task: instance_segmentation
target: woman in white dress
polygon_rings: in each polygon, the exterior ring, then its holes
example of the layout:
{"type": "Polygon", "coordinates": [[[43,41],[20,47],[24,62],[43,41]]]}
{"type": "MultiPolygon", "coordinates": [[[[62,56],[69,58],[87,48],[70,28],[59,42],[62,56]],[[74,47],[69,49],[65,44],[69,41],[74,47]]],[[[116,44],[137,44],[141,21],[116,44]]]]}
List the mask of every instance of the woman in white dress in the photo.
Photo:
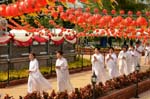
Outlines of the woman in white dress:
{"type": "Polygon", "coordinates": [[[137,64],[136,59],[137,61],[137,57],[134,46],[130,46],[128,51],[130,56],[129,70],[130,74],[131,73],[135,71],[135,68],[137,64]]]}
{"type": "Polygon", "coordinates": [[[128,65],[130,60],[130,56],[127,50],[128,49],[127,45],[124,45],[122,48],[122,49],[119,54],[118,57],[119,73],[121,75],[125,75],[123,74],[128,75],[129,73],[129,72],[128,68],[129,70],[128,65]]]}
{"type": "Polygon", "coordinates": [[[109,78],[109,77],[105,68],[104,67],[104,59],[103,55],[99,52],[100,49],[99,48],[95,48],[95,54],[92,55],[92,60],[91,58],[92,66],[92,71],[94,74],[94,71],[97,77],[97,84],[100,82],[102,82],[104,85],[105,83],[109,78]]]}
{"type": "Polygon", "coordinates": [[[39,69],[39,64],[37,58],[36,60],[36,55],[34,53],[30,53],[29,56],[30,61],[29,66],[29,71],[28,69],[29,74],[28,83],[28,93],[31,93],[35,91],[41,92],[46,91],[52,89],[52,88],[49,82],[48,83],[48,79],[47,81],[42,75],[39,69]]]}
{"type": "Polygon", "coordinates": [[[137,41],[135,47],[135,53],[137,57],[136,63],[138,63],[136,65],[140,64],[139,65],[141,64],[141,60],[142,54],[144,50],[144,47],[142,46],[140,41],[137,41]]]}
{"type": "Polygon", "coordinates": [[[114,54],[114,49],[115,48],[111,47],[109,48],[109,52],[106,56],[106,63],[105,61],[108,71],[109,71],[109,75],[111,79],[115,77],[119,76],[119,72],[117,71],[119,71],[117,67],[117,57],[115,53],[114,54]]]}
{"type": "Polygon", "coordinates": [[[150,47],[149,43],[146,43],[145,50],[145,62],[144,63],[145,65],[150,64],[150,47]]]}
{"type": "Polygon", "coordinates": [[[74,89],[72,86],[71,82],[70,81],[69,75],[68,64],[67,60],[63,57],[63,52],[61,51],[57,51],[56,54],[57,59],[56,62],[56,67],[57,81],[57,87],[59,92],[63,92],[67,90],[68,92],[72,92],[74,89]]]}

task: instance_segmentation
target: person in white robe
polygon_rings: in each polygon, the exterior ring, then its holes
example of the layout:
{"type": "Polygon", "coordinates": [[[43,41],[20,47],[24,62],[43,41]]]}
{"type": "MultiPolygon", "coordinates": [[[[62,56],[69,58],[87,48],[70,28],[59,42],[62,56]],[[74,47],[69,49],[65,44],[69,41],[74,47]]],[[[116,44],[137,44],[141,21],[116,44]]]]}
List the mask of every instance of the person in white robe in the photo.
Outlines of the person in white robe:
{"type": "Polygon", "coordinates": [[[129,73],[129,72],[128,68],[129,70],[128,66],[130,58],[130,56],[127,50],[128,49],[127,45],[124,45],[122,48],[122,49],[119,54],[118,57],[119,73],[121,75],[125,75],[123,74],[128,75],[129,73]]]}
{"type": "Polygon", "coordinates": [[[35,54],[34,53],[30,53],[29,56],[30,61],[29,66],[29,71],[28,69],[29,74],[28,81],[28,91],[27,89],[28,93],[31,93],[35,91],[41,92],[46,91],[52,89],[51,85],[48,81],[48,80],[45,79],[41,73],[39,69],[39,64],[37,59],[36,58],[35,54]]]}
{"type": "Polygon", "coordinates": [[[139,65],[141,64],[141,60],[142,54],[144,50],[144,48],[141,44],[140,41],[137,41],[135,47],[135,53],[137,57],[136,64],[136,65],[140,64],[139,65]]]}
{"type": "Polygon", "coordinates": [[[92,73],[96,73],[95,74],[97,77],[97,84],[100,82],[102,82],[104,85],[106,81],[110,78],[105,68],[104,67],[104,59],[103,55],[99,52],[100,49],[99,48],[95,48],[94,52],[96,53],[94,54],[93,54],[91,59],[92,65],[92,73]]]}
{"type": "Polygon", "coordinates": [[[137,63],[136,62],[137,58],[134,46],[130,46],[128,51],[130,56],[129,68],[129,72],[132,73],[136,70],[135,69],[137,63]]]}
{"type": "Polygon", "coordinates": [[[109,52],[106,56],[106,61],[105,59],[106,63],[105,61],[108,71],[109,71],[109,75],[111,79],[115,77],[118,77],[119,75],[119,71],[117,67],[117,57],[115,53],[114,54],[114,49],[115,48],[111,47],[109,48],[109,52]]]}
{"type": "Polygon", "coordinates": [[[63,52],[61,51],[57,51],[56,54],[57,59],[56,62],[56,67],[57,81],[57,87],[59,92],[64,92],[65,91],[72,92],[74,89],[70,81],[69,75],[68,64],[66,59],[62,56],[63,54],[63,52]]]}
{"type": "Polygon", "coordinates": [[[145,50],[145,61],[144,59],[145,62],[144,63],[145,65],[150,64],[150,47],[149,43],[146,43],[145,50]]]}

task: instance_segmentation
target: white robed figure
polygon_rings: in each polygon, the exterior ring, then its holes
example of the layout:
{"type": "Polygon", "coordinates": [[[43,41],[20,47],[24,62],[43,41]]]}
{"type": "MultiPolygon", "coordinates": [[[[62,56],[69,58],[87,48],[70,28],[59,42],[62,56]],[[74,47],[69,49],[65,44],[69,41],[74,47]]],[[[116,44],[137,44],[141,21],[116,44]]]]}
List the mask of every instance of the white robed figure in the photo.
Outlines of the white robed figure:
{"type": "Polygon", "coordinates": [[[52,89],[52,88],[49,82],[47,82],[49,81],[45,79],[41,73],[39,69],[39,64],[37,59],[36,58],[35,54],[34,53],[30,53],[29,56],[30,61],[29,65],[29,69],[28,73],[29,71],[28,86],[28,93],[31,93],[35,91],[41,92],[46,91],[50,89],[52,89]]]}
{"type": "Polygon", "coordinates": [[[66,91],[70,92],[74,90],[74,89],[70,81],[68,68],[68,64],[66,59],[62,56],[63,54],[63,52],[61,51],[57,51],[56,55],[57,57],[56,63],[56,67],[57,81],[57,87],[59,92],[63,92],[66,91]]]}
{"type": "Polygon", "coordinates": [[[115,77],[118,77],[119,75],[118,69],[117,66],[117,57],[115,53],[114,52],[114,48],[110,47],[112,48],[109,48],[109,54],[106,55],[106,63],[105,61],[108,71],[109,71],[109,75],[111,79],[115,77]]]}
{"type": "Polygon", "coordinates": [[[119,70],[119,74],[121,75],[125,75],[123,74],[128,75],[129,74],[129,70],[128,66],[129,64],[130,56],[127,50],[127,46],[125,44],[122,48],[122,52],[121,50],[118,56],[118,60],[119,70]]]}
{"type": "Polygon", "coordinates": [[[135,68],[137,64],[136,60],[137,62],[137,56],[135,50],[136,49],[132,46],[130,46],[129,48],[129,52],[128,50],[130,57],[130,58],[129,62],[130,60],[129,65],[129,72],[131,73],[135,71],[135,68]]]}
{"type": "Polygon", "coordinates": [[[95,73],[97,77],[97,83],[102,82],[104,85],[105,83],[109,78],[109,77],[105,68],[104,67],[104,58],[102,54],[100,54],[99,49],[100,48],[95,48],[95,54],[92,55],[92,60],[91,58],[92,66],[92,72],[96,72],[95,73]]]}
{"type": "Polygon", "coordinates": [[[144,48],[141,44],[139,40],[138,42],[137,40],[135,48],[135,53],[137,57],[136,60],[136,67],[139,63],[140,66],[142,53],[144,50],[144,48]]]}
{"type": "Polygon", "coordinates": [[[150,64],[150,44],[148,43],[146,43],[145,50],[145,60],[144,64],[147,65],[145,64],[150,64]]]}

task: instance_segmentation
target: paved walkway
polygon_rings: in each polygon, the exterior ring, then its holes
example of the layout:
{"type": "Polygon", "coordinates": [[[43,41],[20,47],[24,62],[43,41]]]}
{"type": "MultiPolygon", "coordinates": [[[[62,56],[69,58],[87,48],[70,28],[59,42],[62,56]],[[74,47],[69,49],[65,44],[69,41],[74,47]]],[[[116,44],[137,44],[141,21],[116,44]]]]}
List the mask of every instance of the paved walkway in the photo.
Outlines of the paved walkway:
{"type": "MultiPolygon", "coordinates": [[[[85,71],[87,72],[83,72],[75,74],[70,75],[71,81],[72,85],[73,83],[74,88],[79,88],[84,86],[90,83],[91,79],[91,71],[85,71]]],[[[23,85],[14,86],[12,87],[4,88],[0,89],[0,95],[3,97],[6,93],[11,95],[12,96],[16,99],[18,99],[19,95],[23,96],[27,94],[27,84],[23,84],[23,85]]],[[[148,91],[140,95],[141,98],[139,99],[150,99],[150,91],[148,91]]],[[[56,78],[51,78],[53,79],[49,79],[49,81],[52,85],[55,90],[57,90],[56,83],[57,83],[56,78]]],[[[147,66],[143,66],[145,65],[141,64],[142,68],[141,66],[142,71],[144,71],[149,67],[147,66]]],[[[84,56],[87,58],[89,58],[89,56],[84,56]]],[[[143,60],[142,58],[142,62],[143,64],[143,60]]],[[[4,99],[2,98],[0,98],[0,99],[4,99]]],[[[133,97],[132,99],[134,99],[133,97]]]]}
{"type": "MultiPolygon", "coordinates": [[[[70,75],[71,80],[71,84],[72,83],[74,88],[79,88],[86,85],[90,83],[91,79],[90,81],[91,77],[91,71],[85,71],[87,72],[83,72],[75,74],[70,75]]],[[[0,93],[3,97],[6,93],[9,94],[15,98],[16,99],[18,99],[19,95],[23,96],[27,94],[27,84],[23,84],[23,85],[14,86],[12,87],[4,88],[0,89],[0,93]]],[[[56,81],[57,83],[56,78],[51,78],[53,79],[49,79],[49,81],[55,90],[57,90],[56,83],[56,81]]]]}
{"type": "MultiPolygon", "coordinates": [[[[150,99],[150,90],[145,92],[141,94],[140,94],[138,99],[146,99],[150,99]]],[[[132,99],[136,99],[138,98],[130,98],[132,99]]]]}

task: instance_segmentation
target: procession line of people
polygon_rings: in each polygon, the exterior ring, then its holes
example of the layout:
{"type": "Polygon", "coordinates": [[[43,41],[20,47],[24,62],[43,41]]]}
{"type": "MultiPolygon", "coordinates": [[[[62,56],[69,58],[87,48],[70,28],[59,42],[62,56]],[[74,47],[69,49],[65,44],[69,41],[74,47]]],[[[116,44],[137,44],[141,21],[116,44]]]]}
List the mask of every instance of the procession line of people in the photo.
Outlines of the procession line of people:
{"type": "MultiPolygon", "coordinates": [[[[135,71],[135,68],[140,62],[143,51],[146,49],[146,59],[147,57],[147,53],[149,56],[149,53],[150,47],[147,47],[144,49],[140,43],[141,42],[136,42],[135,48],[133,45],[128,48],[128,46],[127,45],[123,45],[121,50],[117,57],[116,53],[114,52],[114,48],[112,47],[109,48],[109,52],[104,59],[104,56],[100,53],[100,49],[99,48],[95,48],[94,53],[92,56],[91,60],[92,66],[92,74],[95,73],[97,77],[97,83],[102,82],[104,85],[107,80],[112,79],[119,76],[123,75],[127,75],[135,71]]],[[[50,83],[44,78],[39,69],[39,64],[35,54],[34,53],[30,53],[29,56],[30,61],[29,65],[29,69],[28,88],[28,93],[32,93],[33,91],[37,91],[41,92],[52,89],[52,87],[50,83]]],[[[72,92],[74,89],[70,81],[69,75],[68,64],[67,60],[63,56],[63,52],[61,51],[57,51],[56,54],[57,59],[56,62],[55,66],[57,78],[57,88],[59,92],[65,92],[63,91],[72,92]]]]}
{"type": "MultiPolygon", "coordinates": [[[[51,84],[44,78],[39,69],[39,64],[36,58],[36,55],[34,53],[30,53],[29,56],[30,61],[29,65],[29,69],[28,73],[29,71],[28,84],[28,93],[31,93],[35,91],[41,92],[49,90],[53,89],[52,88],[51,84]]],[[[57,51],[56,53],[57,61],[56,59],[56,64],[55,69],[56,67],[57,83],[57,88],[59,92],[63,92],[65,91],[72,92],[74,89],[70,81],[69,75],[68,64],[67,60],[63,57],[63,52],[61,51],[57,51]]]]}
{"type": "MultiPolygon", "coordinates": [[[[142,54],[145,49],[144,48],[141,44],[140,42],[136,42],[135,47],[133,46],[128,47],[128,45],[124,45],[123,44],[122,49],[119,53],[117,58],[117,56],[115,52],[114,53],[114,48],[112,47],[109,48],[109,52],[106,56],[104,60],[104,56],[100,53],[100,49],[99,48],[95,48],[94,53],[92,56],[91,62],[92,64],[92,72],[94,72],[96,74],[97,78],[97,83],[102,82],[104,85],[105,83],[108,79],[112,79],[119,76],[124,75],[128,75],[133,72],[135,71],[135,67],[139,64],[140,64],[142,54]]],[[[150,50],[150,46],[149,48],[146,49],[150,50]]]]}

